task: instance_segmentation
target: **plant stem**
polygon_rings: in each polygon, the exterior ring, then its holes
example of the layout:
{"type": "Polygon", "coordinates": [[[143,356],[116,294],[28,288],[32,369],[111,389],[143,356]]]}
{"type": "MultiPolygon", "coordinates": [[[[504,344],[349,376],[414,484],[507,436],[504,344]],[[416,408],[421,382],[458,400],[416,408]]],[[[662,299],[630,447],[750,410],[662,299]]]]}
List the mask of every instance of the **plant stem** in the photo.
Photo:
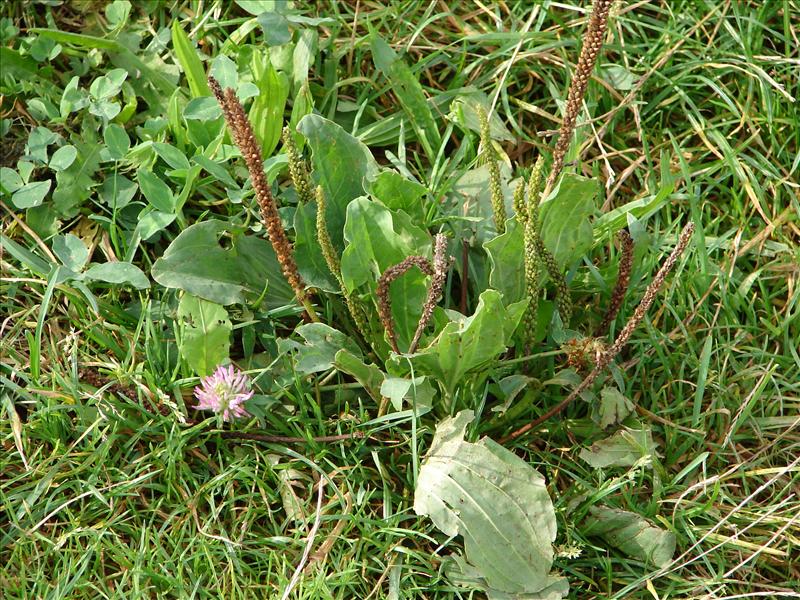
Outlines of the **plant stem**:
{"type": "Polygon", "coordinates": [[[600,356],[593,371],[560,403],[538,418],[513,432],[500,440],[501,444],[510,441],[526,433],[562,411],[584,391],[592,385],[602,372],[620,352],[629,339],[635,329],[641,322],[657,296],[659,290],[668,275],[687,246],[694,230],[694,224],[690,222],[683,229],[679,237],[677,245],[657,273],[645,292],[641,302],[609,350],[600,356]]]}

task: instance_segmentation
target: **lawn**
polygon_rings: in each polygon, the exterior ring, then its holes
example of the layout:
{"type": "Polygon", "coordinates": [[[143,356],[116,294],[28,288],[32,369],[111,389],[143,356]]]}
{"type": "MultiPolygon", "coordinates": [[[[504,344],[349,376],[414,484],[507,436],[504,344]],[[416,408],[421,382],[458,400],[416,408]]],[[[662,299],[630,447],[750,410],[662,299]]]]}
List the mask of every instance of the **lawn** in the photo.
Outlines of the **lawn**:
{"type": "Polygon", "coordinates": [[[0,442],[0,594],[5,598],[541,599],[800,598],[800,1],[743,1],[323,0],[13,0],[0,4],[0,442]]]}

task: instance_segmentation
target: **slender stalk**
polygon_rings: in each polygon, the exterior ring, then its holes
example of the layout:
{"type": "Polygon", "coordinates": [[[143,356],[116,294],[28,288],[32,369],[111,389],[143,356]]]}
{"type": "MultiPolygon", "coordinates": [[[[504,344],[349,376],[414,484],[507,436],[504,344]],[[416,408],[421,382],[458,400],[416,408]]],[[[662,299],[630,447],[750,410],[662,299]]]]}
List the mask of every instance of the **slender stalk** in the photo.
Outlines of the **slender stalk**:
{"type": "Polygon", "coordinates": [[[666,278],[687,246],[694,230],[694,223],[689,223],[683,229],[679,237],[677,245],[661,267],[648,287],[640,303],[634,313],[607,352],[600,355],[595,367],[573,391],[561,402],[543,415],[513,432],[499,441],[504,443],[514,439],[528,432],[562,411],[595,382],[602,372],[620,352],[630,338],[633,332],[645,317],[647,311],[653,303],[666,278]]]}
{"type": "Polygon", "coordinates": [[[629,233],[625,230],[621,230],[618,234],[621,242],[622,251],[617,279],[605,317],[597,329],[595,336],[599,337],[604,335],[615,318],[622,304],[630,282],[630,278],[633,262],[634,242],[629,233]]]}
{"type": "Polygon", "coordinates": [[[526,285],[526,293],[529,299],[529,303],[524,316],[524,340],[526,352],[530,353],[536,336],[539,301],[541,286],[541,257],[538,251],[539,227],[540,227],[539,216],[540,189],[543,170],[543,157],[539,156],[534,166],[527,188],[527,203],[522,202],[516,217],[524,224],[524,262],[526,285]]]}
{"type": "Polygon", "coordinates": [[[454,258],[446,256],[447,248],[447,237],[443,234],[437,234],[434,239],[433,274],[428,293],[418,325],[408,351],[410,354],[416,351],[419,341],[424,330],[431,318],[435,307],[441,297],[446,277],[447,271],[454,258]]]}
{"type": "Polygon", "coordinates": [[[490,126],[488,117],[483,107],[478,107],[478,116],[480,123],[481,130],[480,135],[481,140],[482,152],[489,169],[489,181],[491,197],[491,203],[493,211],[495,224],[497,233],[501,234],[505,232],[506,213],[501,183],[499,165],[496,152],[492,144],[492,140],[490,134],[490,126]]]}
{"type": "Polygon", "coordinates": [[[245,161],[260,210],[262,220],[284,275],[294,292],[297,299],[304,307],[310,319],[318,323],[319,319],[307,295],[305,284],[300,276],[293,252],[293,247],[283,228],[278,211],[263,169],[263,161],[260,145],[257,141],[250,122],[233,89],[228,88],[223,91],[217,80],[209,76],[209,85],[221,107],[224,116],[236,144],[239,148],[245,161]]]}
{"type": "Polygon", "coordinates": [[[326,217],[326,198],[322,187],[318,186],[315,193],[317,205],[316,225],[318,238],[322,251],[323,256],[329,269],[338,282],[346,303],[349,312],[358,329],[365,341],[369,342],[368,334],[369,330],[368,319],[364,306],[355,294],[348,291],[343,280],[340,261],[329,234],[326,217]]]}
{"type": "Polygon", "coordinates": [[[572,81],[569,88],[564,117],[553,154],[553,163],[545,186],[544,197],[553,187],[563,167],[564,159],[571,142],[577,118],[580,112],[584,95],[598,56],[602,47],[607,27],[609,13],[614,0],[594,0],[589,24],[584,34],[581,52],[572,81]]]}
{"type": "Polygon", "coordinates": [[[429,260],[421,256],[413,255],[407,257],[399,263],[385,270],[378,280],[376,294],[378,298],[378,309],[379,317],[387,333],[392,348],[395,353],[400,354],[395,332],[393,318],[391,312],[391,302],[389,294],[390,283],[399,277],[415,265],[428,275],[434,275],[434,270],[429,260]]]}
{"type": "Polygon", "coordinates": [[[285,151],[287,155],[290,175],[299,200],[303,204],[311,202],[313,199],[312,185],[307,166],[304,160],[300,154],[295,143],[294,138],[288,126],[282,130],[282,138],[285,151]]]}

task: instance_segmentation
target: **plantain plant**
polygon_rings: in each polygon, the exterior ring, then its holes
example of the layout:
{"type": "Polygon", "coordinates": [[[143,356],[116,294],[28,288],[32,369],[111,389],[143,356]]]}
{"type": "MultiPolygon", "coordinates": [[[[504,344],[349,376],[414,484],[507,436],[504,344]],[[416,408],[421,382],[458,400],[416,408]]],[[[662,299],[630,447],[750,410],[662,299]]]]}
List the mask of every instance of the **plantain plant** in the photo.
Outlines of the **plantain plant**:
{"type": "MultiPolygon", "coordinates": [[[[415,509],[448,535],[465,537],[464,554],[449,557],[446,570],[453,580],[498,597],[563,597],[568,589],[566,578],[552,573],[555,512],[541,477],[532,467],[488,437],[471,443],[468,432],[481,430],[509,442],[530,433],[579,397],[590,395],[646,313],[691,236],[692,226],[685,227],[672,254],[654,277],[632,317],[613,341],[603,338],[621,310],[634,264],[634,240],[625,230],[635,207],[597,215],[598,182],[563,170],[590,76],[602,46],[612,1],[596,0],[567,98],[561,129],[550,161],[541,155],[532,167],[517,165],[515,182],[496,134],[502,128],[485,97],[466,94],[452,101],[452,120],[466,132],[460,148],[475,148],[476,169],[440,187],[442,199],[426,208],[422,198],[433,193],[435,180],[419,183],[408,170],[380,166],[367,145],[335,122],[311,112],[282,129],[282,163],[288,171],[295,200],[290,213],[280,206],[266,168],[278,162],[261,154],[276,144],[276,126],[254,128],[237,90],[209,76],[208,85],[220,107],[230,136],[245,164],[256,207],[271,250],[262,249],[271,277],[263,290],[240,288],[224,298],[220,291],[238,285],[234,277],[209,291],[169,277],[190,233],[199,235],[201,226],[217,245],[209,221],[191,226],[176,239],[153,268],[154,279],[213,302],[296,306],[296,333],[304,341],[287,340],[282,346],[298,374],[339,373],[353,379],[369,395],[377,420],[405,413],[436,430],[424,463],[414,462],[415,509]],[[618,232],[621,248],[617,280],[605,316],[593,316],[574,287],[582,260],[618,232]],[[503,413],[518,415],[528,409],[518,392],[535,388],[532,374],[543,356],[562,356],[570,392],[554,406],[544,394],[534,399],[539,416],[515,431],[507,431],[503,413]],[[530,553],[510,552],[498,539],[515,538],[514,546],[534,548],[530,553]],[[468,500],[468,508],[454,512],[452,505],[468,500]],[[495,409],[485,416],[487,402],[495,409]]],[[[371,39],[376,66],[407,95],[400,97],[416,138],[430,159],[447,144],[404,61],[379,38],[371,39]]],[[[626,403],[604,389],[600,420],[605,426],[621,421],[626,403]]],[[[271,67],[262,61],[257,71],[266,78],[271,67]]],[[[193,89],[200,95],[206,87],[194,78],[193,89]]]]}

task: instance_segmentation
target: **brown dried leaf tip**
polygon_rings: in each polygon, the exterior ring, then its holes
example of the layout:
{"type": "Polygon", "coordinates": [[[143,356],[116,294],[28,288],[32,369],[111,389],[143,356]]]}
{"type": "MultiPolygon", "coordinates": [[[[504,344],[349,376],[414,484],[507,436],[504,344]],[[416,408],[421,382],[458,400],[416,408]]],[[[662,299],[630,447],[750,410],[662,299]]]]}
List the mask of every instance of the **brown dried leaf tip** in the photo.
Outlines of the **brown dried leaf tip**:
{"type": "Polygon", "coordinates": [[[552,167],[545,186],[545,195],[552,189],[562,169],[565,156],[570,144],[577,118],[580,112],[584,95],[598,56],[602,47],[608,22],[608,16],[614,0],[594,0],[591,16],[586,32],[584,33],[582,49],[568,93],[564,117],[554,151],[552,167]]]}
{"type": "Polygon", "coordinates": [[[294,291],[297,298],[304,305],[312,320],[317,320],[313,309],[308,301],[304,283],[299,274],[293,251],[293,247],[283,228],[278,211],[263,169],[263,160],[260,147],[243,107],[232,89],[228,88],[223,91],[217,80],[209,75],[209,85],[221,108],[236,145],[240,150],[245,161],[260,210],[262,220],[285,277],[294,291]]]}
{"type": "Polygon", "coordinates": [[[380,320],[387,334],[394,353],[401,354],[397,342],[391,310],[391,303],[389,293],[390,284],[411,268],[416,266],[429,276],[434,276],[434,270],[429,260],[423,256],[413,255],[406,258],[401,262],[386,269],[378,280],[376,293],[378,300],[378,311],[380,320]]]}

